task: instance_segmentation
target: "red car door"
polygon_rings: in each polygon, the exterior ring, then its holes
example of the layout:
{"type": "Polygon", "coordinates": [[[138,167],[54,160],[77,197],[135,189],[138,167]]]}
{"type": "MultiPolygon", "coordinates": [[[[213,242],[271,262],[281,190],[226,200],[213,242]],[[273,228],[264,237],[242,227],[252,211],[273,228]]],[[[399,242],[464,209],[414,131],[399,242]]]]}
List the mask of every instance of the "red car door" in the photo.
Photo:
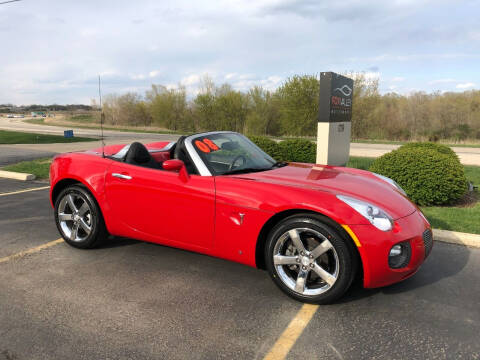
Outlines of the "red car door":
{"type": "Polygon", "coordinates": [[[110,217],[122,232],[118,235],[135,237],[146,240],[162,243],[183,244],[189,247],[208,249],[212,247],[214,230],[215,194],[214,178],[192,175],[186,180],[180,178],[178,173],[162,170],[152,169],[114,161],[106,173],[106,199],[108,204],[110,217]]]}

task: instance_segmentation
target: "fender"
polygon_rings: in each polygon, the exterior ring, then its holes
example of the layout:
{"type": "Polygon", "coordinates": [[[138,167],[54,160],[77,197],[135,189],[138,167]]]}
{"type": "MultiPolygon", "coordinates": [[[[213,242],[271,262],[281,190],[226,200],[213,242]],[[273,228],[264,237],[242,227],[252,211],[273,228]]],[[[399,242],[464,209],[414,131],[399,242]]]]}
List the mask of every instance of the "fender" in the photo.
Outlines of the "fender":
{"type": "Polygon", "coordinates": [[[106,226],[109,231],[109,215],[108,217],[109,210],[107,202],[105,200],[105,178],[107,170],[113,160],[107,159],[88,153],[69,153],[58,155],[54,158],[50,167],[50,203],[54,208],[54,198],[59,192],[63,184],[67,184],[72,181],[77,182],[85,186],[93,196],[97,202],[103,215],[106,226]]]}

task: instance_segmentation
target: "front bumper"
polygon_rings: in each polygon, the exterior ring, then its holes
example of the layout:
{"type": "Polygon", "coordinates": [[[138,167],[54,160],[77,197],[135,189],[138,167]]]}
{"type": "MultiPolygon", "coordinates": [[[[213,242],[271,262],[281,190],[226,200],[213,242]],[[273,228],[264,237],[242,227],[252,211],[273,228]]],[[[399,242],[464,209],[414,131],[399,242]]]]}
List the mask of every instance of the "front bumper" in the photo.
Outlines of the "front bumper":
{"type": "Polygon", "coordinates": [[[371,288],[386,286],[403,280],[413,275],[418,269],[428,255],[433,244],[428,237],[431,233],[425,230],[430,230],[430,226],[424,217],[418,210],[410,215],[396,220],[394,229],[388,232],[384,232],[377,229],[371,225],[350,225],[350,229],[355,233],[361,245],[358,249],[362,260],[364,276],[364,287],[371,288]],[[388,263],[389,252],[392,247],[401,242],[407,242],[410,244],[411,252],[410,260],[405,267],[398,269],[391,269],[388,263]],[[424,240],[424,233],[427,235],[424,240]]]}

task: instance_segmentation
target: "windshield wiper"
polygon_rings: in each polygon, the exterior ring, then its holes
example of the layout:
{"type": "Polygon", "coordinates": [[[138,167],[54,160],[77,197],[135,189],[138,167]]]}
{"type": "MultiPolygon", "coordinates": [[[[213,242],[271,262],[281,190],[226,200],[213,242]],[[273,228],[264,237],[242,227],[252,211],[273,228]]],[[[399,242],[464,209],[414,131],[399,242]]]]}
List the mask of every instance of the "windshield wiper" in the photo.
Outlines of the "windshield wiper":
{"type": "Polygon", "coordinates": [[[288,163],[286,162],[277,162],[273,164],[271,168],[279,167],[283,167],[288,165],[288,163]]]}
{"type": "Polygon", "coordinates": [[[273,169],[277,167],[283,167],[288,165],[288,163],[286,162],[276,162],[269,168],[247,168],[235,169],[228,172],[226,172],[222,175],[227,175],[244,173],[257,172],[265,171],[273,169]]]}
{"type": "Polygon", "coordinates": [[[223,173],[223,175],[239,174],[243,173],[258,172],[263,171],[270,170],[270,168],[244,168],[240,169],[236,169],[223,173]]]}

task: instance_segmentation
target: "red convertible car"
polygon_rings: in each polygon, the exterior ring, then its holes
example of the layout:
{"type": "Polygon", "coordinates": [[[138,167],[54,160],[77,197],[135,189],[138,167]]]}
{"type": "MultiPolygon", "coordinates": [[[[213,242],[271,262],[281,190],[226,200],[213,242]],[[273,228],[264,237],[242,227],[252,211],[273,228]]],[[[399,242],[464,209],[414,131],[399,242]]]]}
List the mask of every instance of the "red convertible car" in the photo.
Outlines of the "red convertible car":
{"type": "Polygon", "coordinates": [[[96,247],[110,235],[133,238],[180,248],[226,259],[267,270],[274,282],[287,294],[300,301],[322,304],[332,302],[343,295],[357,275],[363,279],[363,285],[368,288],[385,286],[402,280],[414,274],[428,255],[433,245],[432,232],[428,221],[394,181],[377,174],[357,169],[299,163],[278,163],[240,133],[218,131],[179,137],[177,142],[160,142],[143,145],[137,142],[127,145],[115,145],[90,151],[68,153],[56,156],[50,168],[51,187],[50,195],[58,230],[67,243],[78,248],[96,247]]]}

